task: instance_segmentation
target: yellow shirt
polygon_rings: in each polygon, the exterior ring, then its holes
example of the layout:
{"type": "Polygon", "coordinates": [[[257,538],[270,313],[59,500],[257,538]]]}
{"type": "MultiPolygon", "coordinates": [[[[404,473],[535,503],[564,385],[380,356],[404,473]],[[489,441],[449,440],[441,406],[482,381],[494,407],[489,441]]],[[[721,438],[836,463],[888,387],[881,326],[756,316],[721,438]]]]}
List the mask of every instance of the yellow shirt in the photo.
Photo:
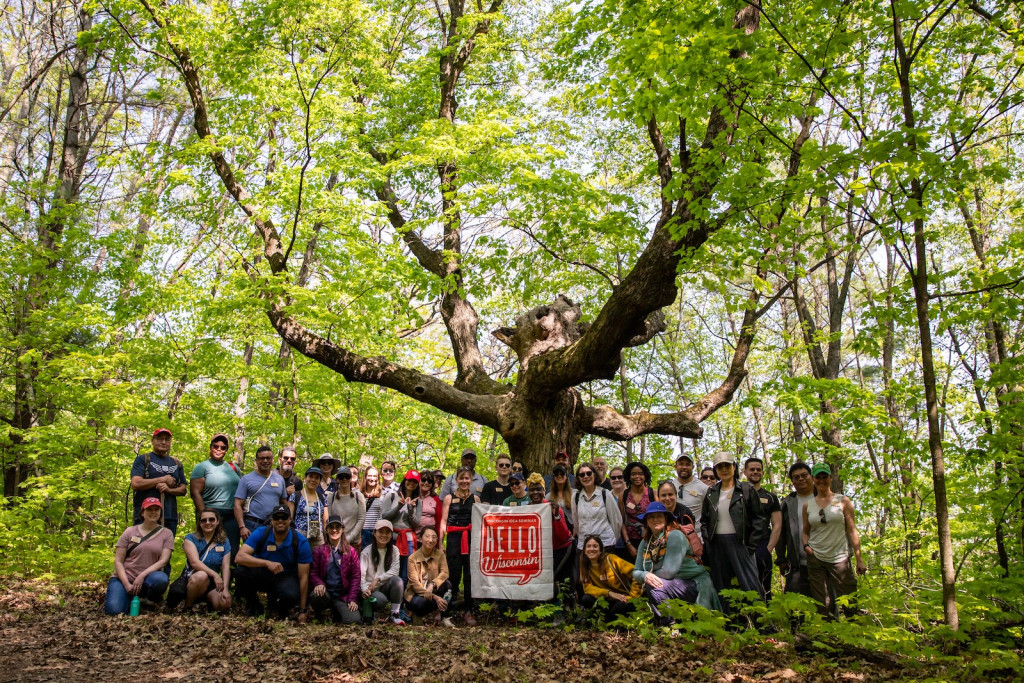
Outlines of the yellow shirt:
{"type": "Polygon", "coordinates": [[[631,598],[640,596],[642,587],[632,579],[634,565],[616,555],[608,554],[604,563],[599,566],[591,563],[588,574],[588,579],[584,584],[584,592],[596,598],[605,597],[612,591],[624,594],[631,598]]]}

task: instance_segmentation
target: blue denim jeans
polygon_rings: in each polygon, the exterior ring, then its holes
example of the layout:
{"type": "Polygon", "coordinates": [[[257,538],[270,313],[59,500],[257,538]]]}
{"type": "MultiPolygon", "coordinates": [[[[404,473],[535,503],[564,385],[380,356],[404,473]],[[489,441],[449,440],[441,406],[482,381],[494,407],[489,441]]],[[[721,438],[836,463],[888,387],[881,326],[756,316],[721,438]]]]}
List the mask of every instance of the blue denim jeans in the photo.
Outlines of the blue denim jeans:
{"type": "MultiPolygon", "coordinates": [[[[117,576],[109,578],[105,602],[105,611],[107,615],[128,614],[130,606],[131,597],[117,576]]],[[[155,601],[161,600],[169,584],[169,578],[167,574],[161,571],[155,571],[148,574],[145,579],[138,597],[155,601]]]]}

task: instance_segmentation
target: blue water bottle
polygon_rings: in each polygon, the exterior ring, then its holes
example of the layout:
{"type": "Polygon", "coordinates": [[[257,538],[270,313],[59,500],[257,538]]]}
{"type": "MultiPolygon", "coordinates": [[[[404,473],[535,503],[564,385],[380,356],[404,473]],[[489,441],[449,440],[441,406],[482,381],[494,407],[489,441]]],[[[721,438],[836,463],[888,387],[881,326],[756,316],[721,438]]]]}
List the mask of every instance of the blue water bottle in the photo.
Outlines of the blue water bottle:
{"type": "Polygon", "coordinates": [[[134,596],[131,601],[130,605],[129,616],[139,616],[140,612],[140,600],[139,596],[134,596]]]}

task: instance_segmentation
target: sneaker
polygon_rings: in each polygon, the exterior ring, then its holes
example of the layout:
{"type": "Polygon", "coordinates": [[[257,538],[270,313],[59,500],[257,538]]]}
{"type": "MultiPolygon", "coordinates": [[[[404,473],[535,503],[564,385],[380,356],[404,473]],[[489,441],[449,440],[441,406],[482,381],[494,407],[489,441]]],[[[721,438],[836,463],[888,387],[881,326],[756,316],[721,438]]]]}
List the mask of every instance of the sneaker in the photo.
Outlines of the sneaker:
{"type": "Polygon", "coordinates": [[[467,626],[477,626],[477,621],[469,611],[464,614],[464,621],[467,626]]]}
{"type": "Polygon", "coordinates": [[[447,628],[456,628],[450,618],[445,617],[440,620],[440,625],[447,628]]]}
{"type": "Polygon", "coordinates": [[[391,624],[397,626],[407,626],[406,622],[400,618],[400,616],[396,614],[391,616],[388,621],[391,624]]]}
{"type": "Polygon", "coordinates": [[[408,614],[404,607],[402,607],[398,615],[401,620],[407,624],[412,624],[414,620],[413,621],[413,617],[408,614]]]}

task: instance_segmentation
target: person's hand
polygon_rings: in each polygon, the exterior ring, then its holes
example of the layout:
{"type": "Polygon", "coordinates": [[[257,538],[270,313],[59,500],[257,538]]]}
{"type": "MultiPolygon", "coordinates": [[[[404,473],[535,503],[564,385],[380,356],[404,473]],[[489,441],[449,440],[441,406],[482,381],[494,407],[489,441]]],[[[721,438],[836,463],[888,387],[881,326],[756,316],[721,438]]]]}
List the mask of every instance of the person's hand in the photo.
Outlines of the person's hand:
{"type": "Polygon", "coordinates": [[[623,594],[610,591],[609,593],[609,597],[617,601],[622,602],[628,602],[629,597],[623,594]]]}
{"type": "Polygon", "coordinates": [[[649,586],[654,589],[659,589],[663,587],[664,583],[662,579],[652,572],[648,572],[645,576],[645,583],[649,586]]]}
{"type": "Polygon", "coordinates": [[[448,605],[447,601],[444,600],[442,596],[438,595],[433,595],[434,602],[437,606],[439,611],[443,612],[447,609],[448,605]]]}
{"type": "Polygon", "coordinates": [[[165,475],[162,479],[164,483],[165,483],[167,487],[172,487],[176,484],[174,477],[171,475],[165,475]]]}
{"type": "Polygon", "coordinates": [[[368,598],[372,595],[372,591],[368,589],[362,591],[362,595],[364,598],[368,598]]]}
{"type": "Polygon", "coordinates": [[[348,607],[350,611],[357,612],[359,609],[359,603],[355,602],[356,601],[352,601],[348,603],[348,607]]]}
{"type": "Polygon", "coordinates": [[[225,587],[224,581],[222,577],[218,575],[214,577],[215,590],[222,593],[225,587]]]}
{"type": "Polygon", "coordinates": [[[286,487],[286,493],[288,497],[291,497],[295,492],[295,487],[294,485],[290,485],[286,487]]]}
{"type": "Polygon", "coordinates": [[[305,612],[300,612],[297,616],[297,622],[300,624],[306,624],[307,622],[307,613],[305,612]]]}
{"type": "Polygon", "coordinates": [[[867,567],[865,563],[861,559],[857,559],[856,568],[857,573],[861,575],[865,574],[867,571],[867,567]]]}
{"type": "Polygon", "coordinates": [[[324,585],[316,585],[313,590],[313,595],[319,597],[323,597],[326,593],[326,589],[324,585]]]}
{"type": "Polygon", "coordinates": [[[136,595],[140,594],[142,588],[145,580],[145,575],[139,575],[134,581],[128,593],[132,595],[136,595]]]}
{"type": "Polygon", "coordinates": [[[240,530],[240,537],[243,541],[248,539],[251,534],[251,530],[244,526],[241,526],[239,532],[240,530]]]}
{"type": "Polygon", "coordinates": [[[266,568],[276,575],[282,573],[284,569],[282,564],[278,562],[269,562],[266,568]]]}
{"type": "Polygon", "coordinates": [[[371,583],[369,589],[369,593],[372,594],[375,590],[379,583],[377,579],[374,579],[371,583]]]}
{"type": "Polygon", "coordinates": [[[815,555],[812,548],[807,544],[806,543],[803,547],[804,552],[807,557],[811,557],[815,555]]]}
{"type": "Polygon", "coordinates": [[[169,488],[167,484],[163,482],[159,482],[156,486],[157,491],[161,493],[165,493],[167,492],[169,488]]]}

